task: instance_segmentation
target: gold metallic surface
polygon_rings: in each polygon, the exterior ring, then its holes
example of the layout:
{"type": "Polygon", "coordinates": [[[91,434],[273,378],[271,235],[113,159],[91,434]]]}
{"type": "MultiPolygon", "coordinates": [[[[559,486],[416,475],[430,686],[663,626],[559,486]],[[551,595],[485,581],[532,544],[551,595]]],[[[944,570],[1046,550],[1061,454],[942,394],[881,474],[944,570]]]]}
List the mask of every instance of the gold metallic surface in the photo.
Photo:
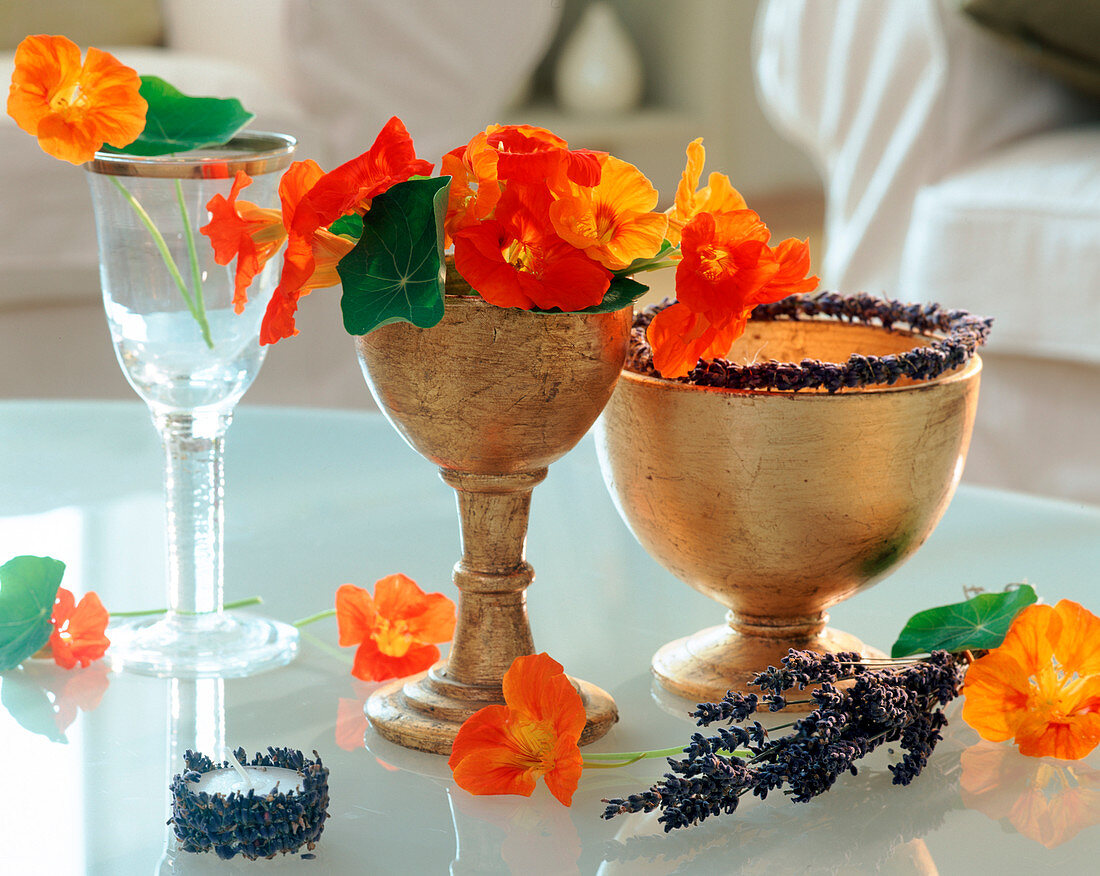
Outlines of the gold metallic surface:
{"type": "MultiPolygon", "coordinates": [[[[719,699],[730,688],[743,688],[751,674],[779,661],[788,648],[869,651],[850,635],[826,628],[827,608],[880,580],[921,545],[944,513],[961,475],[976,411],[981,363],[976,356],[968,364],[935,380],[838,392],[759,392],[704,388],[625,372],[595,430],[603,477],[622,516],[645,550],[676,576],[728,608],[727,623],[664,645],[653,658],[653,669],[660,683],[673,693],[699,701],[719,699]]],[[[855,350],[876,355],[907,350],[920,340],[908,333],[824,320],[754,322],[729,358],[754,356],[790,361],[811,357],[843,362],[855,350]]]]}
{"type": "MultiPolygon", "coordinates": [[[[459,590],[458,623],[448,659],[423,676],[383,687],[370,698],[366,711],[374,727],[386,739],[411,748],[447,754],[460,724],[481,706],[503,702],[501,678],[516,657],[536,653],[527,616],[525,590],[534,578],[524,548],[532,488],[546,476],[547,466],[571,449],[590,427],[609,398],[625,360],[631,316],[630,308],[607,314],[544,314],[495,307],[478,298],[447,295],[444,319],[431,329],[420,329],[406,323],[391,324],[355,340],[366,381],[384,414],[412,447],[440,467],[442,478],[456,490],[464,552],[452,577],[459,590]]],[[[612,698],[598,687],[575,680],[589,716],[581,743],[595,741],[618,719],[612,698]]],[[[448,280],[448,291],[456,287],[453,270],[448,280]]]]}

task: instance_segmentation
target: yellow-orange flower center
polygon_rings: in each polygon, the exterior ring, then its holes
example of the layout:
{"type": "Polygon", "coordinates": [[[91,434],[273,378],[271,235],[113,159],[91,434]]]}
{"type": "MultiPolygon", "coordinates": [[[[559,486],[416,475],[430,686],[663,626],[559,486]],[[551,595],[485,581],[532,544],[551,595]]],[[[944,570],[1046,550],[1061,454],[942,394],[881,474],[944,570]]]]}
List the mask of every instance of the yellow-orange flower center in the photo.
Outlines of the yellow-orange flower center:
{"type": "Polygon", "coordinates": [[[515,741],[517,750],[516,764],[519,768],[531,771],[534,778],[538,778],[551,770],[554,765],[552,756],[557,735],[551,721],[537,721],[529,720],[514,721],[509,728],[510,734],[515,741]]]}
{"type": "Polygon", "coordinates": [[[373,637],[380,651],[387,656],[398,657],[404,656],[408,651],[413,643],[413,638],[409,631],[409,623],[403,619],[393,621],[379,616],[373,637]]]}
{"type": "Polygon", "coordinates": [[[1067,677],[1060,664],[1055,659],[1051,666],[1041,669],[1038,675],[1033,675],[1028,679],[1031,687],[1028,700],[1028,710],[1040,713],[1049,721],[1055,723],[1063,722],[1074,716],[1087,714],[1096,710],[1088,704],[1080,708],[1072,708],[1078,700],[1079,689],[1087,682],[1075,672],[1067,677]]]}
{"type": "Polygon", "coordinates": [[[732,252],[728,247],[716,244],[703,245],[699,250],[700,272],[709,280],[715,280],[733,273],[736,267],[732,252]]]}
{"type": "Polygon", "coordinates": [[[49,106],[52,111],[66,117],[75,110],[85,108],[88,103],[88,96],[81,91],[79,83],[75,83],[68,88],[60,90],[49,98],[49,106]]]}

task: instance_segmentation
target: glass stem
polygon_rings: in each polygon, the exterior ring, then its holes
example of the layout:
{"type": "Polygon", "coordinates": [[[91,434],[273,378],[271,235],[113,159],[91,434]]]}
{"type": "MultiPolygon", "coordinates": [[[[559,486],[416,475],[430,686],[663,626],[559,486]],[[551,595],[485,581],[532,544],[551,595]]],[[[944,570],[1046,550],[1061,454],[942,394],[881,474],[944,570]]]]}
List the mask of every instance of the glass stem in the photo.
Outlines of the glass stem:
{"type": "Polygon", "coordinates": [[[223,460],[225,434],[232,417],[230,413],[211,412],[192,413],[154,413],[154,421],[160,433],[165,454],[165,488],[166,496],[169,617],[176,622],[199,624],[205,622],[195,614],[222,612],[224,595],[223,568],[224,488],[223,460]]]}

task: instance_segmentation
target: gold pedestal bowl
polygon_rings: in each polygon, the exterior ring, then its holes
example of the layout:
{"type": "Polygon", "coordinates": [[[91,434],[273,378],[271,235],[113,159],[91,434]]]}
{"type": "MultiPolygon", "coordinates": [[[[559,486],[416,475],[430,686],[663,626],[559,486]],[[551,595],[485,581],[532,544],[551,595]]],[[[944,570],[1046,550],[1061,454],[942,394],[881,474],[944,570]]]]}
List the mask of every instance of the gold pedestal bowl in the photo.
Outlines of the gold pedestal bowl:
{"type": "MultiPolygon", "coordinates": [[[[696,701],[715,701],[731,689],[743,690],[753,674],[779,662],[789,648],[877,653],[849,634],[827,627],[827,608],[877,582],[919,548],[941,518],[961,477],[976,410],[981,364],[971,345],[963,362],[930,379],[899,378],[892,384],[792,391],[731,389],[670,380],[626,370],[596,428],[597,447],[605,481],[623,518],[643,547],[675,576],[728,608],[727,622],[666,644],[653,657],[652,670],[665,690],[696,701]]],[[[916,361],[937,359],[932,336],[828,318],[754,320],[722,364],[770,359],[792,364],[763,369],[774,384],[821,363],[846,363],[856,353],[870,371],[888,372],[903,352],[916,361]]],[[[847,365],[825,366],[825,371],[845,376],[847,365]]]]}
{"type": "MultiPolygon", "coordinates": [[[[456,490],[464,551],[452,574],[459,592],[457,628],[448,659],[420,677],[394,682],[378,690],[367,702],[367,715],[379,735],[402,746],[447,754],[460,725],[480,707],[503,702],[502,677],[516,657],[535,653],[524,593],[534,577],[524,549],[532,489],[546,476],[548,465],[571,449],[589,429],[610,396],[627,353],[631,314],[629,307],[616,313],[539,313],[495,307],[469,293],[469,287],[451,270],[444,316],[440,324],[424,330],[405,323],[385,326],[356,340],[359,358],[370,389],[388,419],[415,450],[440,467],[442,479],[456,490]]],[[[574,679],[589,714],[581,744],[600,738],[618,718],[613,698],[595,685],[574,679]]]]}

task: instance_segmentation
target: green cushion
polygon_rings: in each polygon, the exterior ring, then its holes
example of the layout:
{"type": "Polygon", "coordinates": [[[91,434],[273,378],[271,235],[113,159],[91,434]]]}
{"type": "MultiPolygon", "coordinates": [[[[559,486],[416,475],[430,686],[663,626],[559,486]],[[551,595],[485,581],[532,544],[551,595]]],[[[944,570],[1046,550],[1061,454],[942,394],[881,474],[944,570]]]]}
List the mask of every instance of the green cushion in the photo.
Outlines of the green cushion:
{"type": "Polygon", "coordinates": [[[1095,0],[965,0],[961,9],[976,22],[994,33],[1022,57],[1076,88],[1100,98],[1100,3],[1095,0]]]}

